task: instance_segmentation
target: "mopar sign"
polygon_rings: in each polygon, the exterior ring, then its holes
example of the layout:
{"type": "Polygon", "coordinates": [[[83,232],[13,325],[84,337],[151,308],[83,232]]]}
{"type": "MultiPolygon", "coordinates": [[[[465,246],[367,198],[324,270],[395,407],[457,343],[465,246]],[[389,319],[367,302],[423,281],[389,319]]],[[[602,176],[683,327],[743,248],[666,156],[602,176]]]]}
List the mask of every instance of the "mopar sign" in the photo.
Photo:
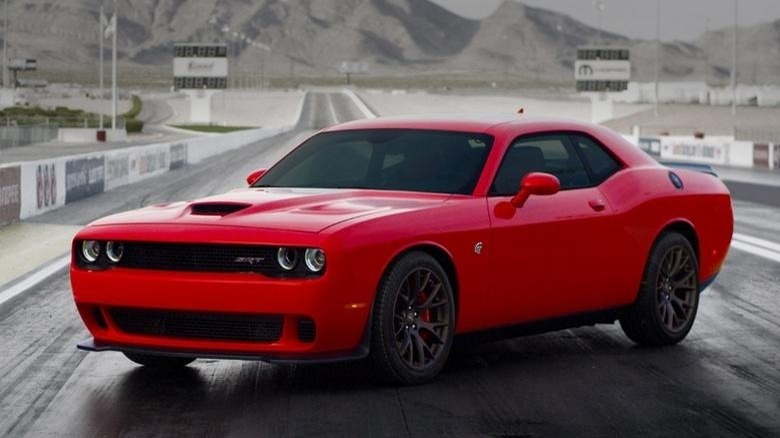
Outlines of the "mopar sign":
{"type": "Polygon", "coordinates": [[[590,91],[594,92],[613,91],[624,91],[631,77],[631,66],[628,49],[620,48],[582,48],[577,50],[577,59],[574,66],[575,77],[578,91],[590,91]]]}
{"type": "Polygon", "coordinates": [[[66,162],[66,189],[65,202],[70,203],[74,201],[98,194],[103,192],[104,188],[105,175],[104,156],[97,158],[85,158],[73,160],[66,162]]]}

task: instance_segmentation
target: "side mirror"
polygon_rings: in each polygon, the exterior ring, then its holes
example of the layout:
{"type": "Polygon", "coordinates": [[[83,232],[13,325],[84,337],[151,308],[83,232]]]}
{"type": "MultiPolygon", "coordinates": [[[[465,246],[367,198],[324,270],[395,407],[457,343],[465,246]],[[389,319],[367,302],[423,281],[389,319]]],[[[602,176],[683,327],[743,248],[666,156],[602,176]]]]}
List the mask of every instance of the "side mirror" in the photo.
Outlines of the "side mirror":
{"type": "Polygon", "coordinates": [[[546,196],[555,194],[560,191],[560,182],[556,176],[547,173],[533,172],[524,176],[522,180],[519,192],[511,199],[510,203],[517,208],[521,208],[531,195],[546,196]]]}
{"type": "Polygon", "coordinates": [[[265,174],[267,169],[259,169],[249,174],[246,179],[248,185],[250,186],[252,185],[265,174]]]}

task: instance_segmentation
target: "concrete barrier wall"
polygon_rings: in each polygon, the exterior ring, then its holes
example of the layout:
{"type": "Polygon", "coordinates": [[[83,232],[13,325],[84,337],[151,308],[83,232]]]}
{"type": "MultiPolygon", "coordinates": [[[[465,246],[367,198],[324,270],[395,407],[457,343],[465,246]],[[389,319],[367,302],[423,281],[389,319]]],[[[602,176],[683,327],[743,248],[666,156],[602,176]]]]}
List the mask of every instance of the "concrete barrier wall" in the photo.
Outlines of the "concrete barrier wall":
{"type": "Polygon", "coordinates": [[[58,134],[58,127],[51,125],[36,125],[32,126],[0,126],[0,149],[4,149],[38,143],[48,142],[57,138],[58,134]]]}
{"type": "Polygon", "coordinates": [[[260,128],[213,136],[196,137],[187,139],[49,159],[0,165],[0,225],[35,216],[100,193],[160,175],[206,159],[294,129],[302,113],[304,96],[295,123],[276,128],[260,128]]]}

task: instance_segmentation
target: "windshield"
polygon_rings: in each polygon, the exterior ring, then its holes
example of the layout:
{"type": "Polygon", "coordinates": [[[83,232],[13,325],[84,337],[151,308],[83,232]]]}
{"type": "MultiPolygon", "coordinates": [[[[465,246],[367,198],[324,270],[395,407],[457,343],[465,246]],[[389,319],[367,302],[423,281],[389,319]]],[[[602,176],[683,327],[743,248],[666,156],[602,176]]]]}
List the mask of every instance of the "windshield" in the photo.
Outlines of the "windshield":
{"type": "Polygon", "coordinates": [[[283,159],[252,186],[255,187],[353,188],[463,194],[471,194],[493,142],[493,138],[485,134],[442,131],[414,130],[356,130],[320,133],[311,138],[283,159]]]}

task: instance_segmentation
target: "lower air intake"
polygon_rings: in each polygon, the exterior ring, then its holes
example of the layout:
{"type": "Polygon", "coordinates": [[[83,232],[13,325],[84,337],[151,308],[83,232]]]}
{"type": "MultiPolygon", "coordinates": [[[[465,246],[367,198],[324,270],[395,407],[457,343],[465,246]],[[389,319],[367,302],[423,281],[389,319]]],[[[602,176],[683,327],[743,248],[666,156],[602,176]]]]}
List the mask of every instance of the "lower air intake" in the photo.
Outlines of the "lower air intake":
{"type": "Polygon", "coordinates": [[[219,340],[261,342],[275,342],[281,338],[283,323],[283,317],[274,315],[243,315],[149,310],[122,308],[116,308],[109,311],[110,316],[119,329],[128,333],[155,336],[219,340]]]}

